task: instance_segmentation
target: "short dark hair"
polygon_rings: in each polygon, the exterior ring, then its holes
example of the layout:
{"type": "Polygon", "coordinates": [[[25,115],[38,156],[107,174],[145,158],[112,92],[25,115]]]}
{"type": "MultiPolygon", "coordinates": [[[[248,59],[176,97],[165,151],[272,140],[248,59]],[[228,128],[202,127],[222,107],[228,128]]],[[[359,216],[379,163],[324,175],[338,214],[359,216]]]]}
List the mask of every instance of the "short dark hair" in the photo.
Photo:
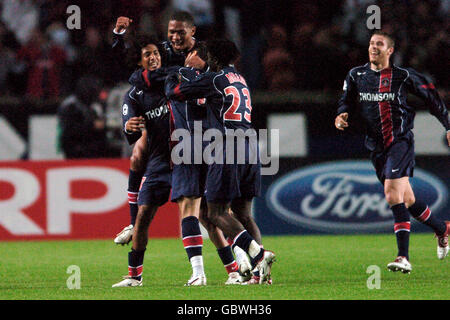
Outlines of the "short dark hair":
{"type": "Polygon", "coordinates": [[[170,21],[174,20],[177,21],[185,22],[186,23],[190,26],[194,26],[194,18],[189,12],[185,11],[174,11],[170,17],[170,21]]]}
{"type": "Polygon", "coordinates": [[[371,38],[374,35],[380,35],[386,37],[388,40],[388,45],[391,47],[395,47],[395,40],[393,35],[385,31],[381,30],[376,30],[372,33],[371,38]]]}
{"type": "Polygon", "coordinates": [[[130,47],[127,51],[127,55],[126,60],[127,60],[127,64],[130,68],[134,68],[138,65],[141,60],[142,49],[146,47],[147,45],[152,44],[156,46],[161,56],[161,64],[164,60],[164,51],[162,48],[161,42],[155,37],[150,35],[140,34],[131,39],[130,47]]]}
{"type": "Polygon", "coordinates": [[[219,66],[223,67],[233,63],[236,61],[240,54],[240,53],[235,44],[235,43],[227,39],[215,39],[207,42],[207,46],[208,52],[211,58],[216,61],[219,66]]]}

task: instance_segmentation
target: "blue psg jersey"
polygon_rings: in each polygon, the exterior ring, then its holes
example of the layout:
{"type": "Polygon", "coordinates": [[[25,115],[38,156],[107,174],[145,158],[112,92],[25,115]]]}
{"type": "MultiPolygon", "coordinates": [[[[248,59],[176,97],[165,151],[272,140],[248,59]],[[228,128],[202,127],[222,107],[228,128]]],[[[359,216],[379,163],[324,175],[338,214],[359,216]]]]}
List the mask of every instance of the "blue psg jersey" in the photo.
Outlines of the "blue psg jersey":
{"type": "Polygon", "coordinates": [[[337,115],[348,111],[351,117],[352,112],[359,112],[367,123],[366,147],[371,151],[380,151],[386,149],[397,139],[406,135],[413,127],[415,109],[408,105],[406,99],[408,93],[412,93],[425,101],[430,111],[442,124],[446,129],[450,131],[450,123],[448,117],[448,112],[444,102],[440,97],[433,84],[427,77],[410,68],[402,68],[394,66],[378,71],[372,70],[369,63],[356,67],[349,71],[344,82],[343,93],[338,103],[337,115]]]}
{"type": "Polygon", "coordinates": [[[168,77],[166,81],[166,96],[170,99],[182,101],[196,99],[206,98],[208,127],[217,129],[224,133],[229,129],[241,129],[245,131],[252,128],[251,123],[251,112],[252,110],[250,92],[244,77],[230,65],[219,72],[207,72],[197,76],[194,80],[187,82],[180,82],[176,74],[168,77]]]}
{"type": "MultiPolygon", "coordinates": [[[[133,117],[143,116],[145,120],[145,126],[147,133],[149,148],[149,156],[147,168],[155,172],[169,171],[170,156],[169,141],[170,124],[169,119],[170,114],[166,99],[161,89],[153,87],[148,87],[145,83],[141,69],[134,72],[131,76],[129,81],[132,86],[125,95],[122,110],[122,119],[124,127],[127,121],[133,117]]],[[[141,137],[141,132],[133,133],[129,133],[125,132],[125,136],[131,145],[141,137]]]]}
{"type": "MultiPolygon", "coordinates": [[[[194,132],[194,122],[201,122],[202,126],[202,131],[207,130],[207,121],[206,98],[199,98],[185,101],[170,100],[170,104],[174,120],[175,128],[176,129],[182,128],[187,130],[192,133],[194,132]]],[[[194,79],[201,74],[199,70],[194,69],[190,68],[182,67],[178,69],[179,79],[184,82],[188,82],[194,79]]]]}
{"type": "MultiPolygon", "coordinates": [[[[168,102],[169,108],[171,112],[171,130],[178,129],[185,129],[192,133],[193,133],[195,121],[201,121],[203,131],[206,127],[206,109],[205,107],[206,99],[202,98],[192,99],[185,101],[181,101],[174,99],[170,99],[168,102]]],[[[202,73],[198,69],[176,66],[170,66],[172,67],[161,68],[151,72],[145,73],[142,73],[148,87],[164,92],[164,86],[166,78],[169,74],[175,74],[180,81],[190,81],[195,79],[202,73]]]]}

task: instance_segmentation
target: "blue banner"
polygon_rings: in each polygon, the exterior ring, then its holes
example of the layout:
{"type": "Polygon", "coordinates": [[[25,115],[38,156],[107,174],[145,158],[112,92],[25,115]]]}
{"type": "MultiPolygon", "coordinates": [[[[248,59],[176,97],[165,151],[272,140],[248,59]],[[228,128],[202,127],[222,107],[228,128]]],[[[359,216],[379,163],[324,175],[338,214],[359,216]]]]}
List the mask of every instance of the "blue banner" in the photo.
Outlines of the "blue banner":
{"type": "MultiPolygon", "coordinates": [[[[280,161],[280,172],[274,176],[263,176],[262,183],[262,195],[254,200],[253,213],[262,233],[267,235],[290,234],[312,234],[316,233],[339,234],[370,233],[392,233],[394,222],[392,213],[384,197],[383,187],[375,175],[375,171],[370,161],[366,160],[325,160],[317,161],[297,159],[280,161]]],[[[450,168],[448,164],[448,157],[428,157],[415,159],[417,164],[414,171],[414,177],[409,180],[417,198],[428,204],[433,214],[446,220],[450,220],[448,193],[450,189],[450,168]]],[[[433,230],[411,218],[411,231],[425,232],[433,230]]]]}

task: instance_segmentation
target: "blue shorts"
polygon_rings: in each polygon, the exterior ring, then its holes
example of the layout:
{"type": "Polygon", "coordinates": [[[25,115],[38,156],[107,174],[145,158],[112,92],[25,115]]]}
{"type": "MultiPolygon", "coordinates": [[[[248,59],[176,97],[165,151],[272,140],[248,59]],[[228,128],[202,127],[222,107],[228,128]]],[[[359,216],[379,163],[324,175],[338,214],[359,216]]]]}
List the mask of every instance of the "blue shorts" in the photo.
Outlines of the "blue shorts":
{"type": "Polygon", "coordinates": [[[261,183],[261,166],[259,162],[258,164],[213,164],[209,165],[206,181],[206,186],[205,197],[208,202],[229,202],[234,199],[238,198],[251,199],[260,195],[261,183]]]}
{"type": "Polygon", "coordinates": [[[205,183],[208,166],[205,164],[180,164],[173,166],[172,177],[172,190],[171,201],[176,202],[179,198],[184,197],[201,197],[204,195],[205,187],[205,183]]]}
{"type": "Polygon", "coordinates": [[[228,155],[233,159],[228,159],[227,154],[227,146],[225,145],[223,151],[223,163],[213,163],[208,166],[208,171],[206,181],[205,197],[208,202],[229,202],[234,199],[239,198],[250,200],[255,197],[260,195],[261,183],[261,164],[259,158],[259,153],[257,139],[250,139],[246,138],[245,143],[240,145],[235,138],[233,145],[234,149],[233,153],[228,155]]]}
{"type": "Polygon", "coordinates": [[[170,180],[172,175],[169,173],[161,173],[159,174],[148,174],[144,175],[138,195],[138,206],[145,205],[157,206],[161,206],[166,203],[169,199],[171,188],[170,180]]]}
{"type": "Polygon", "coordinates": [[[409,177],[413,177],[414,165],[415,165],[414,142],[414,138],[412,132],[410,132],[403,137],[396,139],[389,148],[381,152],[371,152],[371,159],[376,171],[377,177],[384,186],[385,179],[398,179],[406,176],[409,177]]]}
{"type": "Polygon", "coordinates": [[[182,197],[201,197],[204,195],[206,175],[207,174],[208,166],[202,160],[202,156],[204,149],[209,143],[202,141],[194,142],[194,136],[190,136],[187,142],[191,144],[189,148],[187,148],[183,140],[177,143],[177,147],[183,146],[184,148],[179,153],[187,163],[183,162],[179,164],[174,164],[172,171],[172,192],[171,201],[174,202],[178,201],[182,197]],[[184,154],[185,150],[190,150],[190,154],[184,154]],[[200,159],[195,159],[195,155],[200,156],[200,159]]]}

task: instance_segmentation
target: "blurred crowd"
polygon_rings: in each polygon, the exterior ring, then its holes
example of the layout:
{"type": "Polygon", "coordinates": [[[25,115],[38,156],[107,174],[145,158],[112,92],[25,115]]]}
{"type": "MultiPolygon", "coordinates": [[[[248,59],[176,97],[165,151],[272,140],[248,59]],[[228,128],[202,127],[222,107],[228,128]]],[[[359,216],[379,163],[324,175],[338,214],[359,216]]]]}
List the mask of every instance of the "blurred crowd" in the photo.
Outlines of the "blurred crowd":
{"type": "Polygon", "coordinates": [[[205,0],[151,0],[77,1],[81,11],[81,30],[68,30],[65,23],[69,15],[66,10],[74,1],[24,0],[3,0],[0,27],[0,93],[24,96],[35,99],[61,97],[70,93],[72,84],[82,76],[90,75],[100,78],[107,88],[113,86],[119,81],[126,80],[125,69],[109,55],[112,32],[116,18],[121,15],[133,17],[133,31],[152,34],[164,39],[166,35],[167,16],[175,9],[188,10],[194,15],[198,29],[197,38],[205,40],[212,37],[226,36],[238,43],[242,54],[240,67],[254,89],[271,90],[297,89],[302,90],[326,90],[339,88],[346,73],[351,67],[365,63],[367,54],[367,45],[370,32],[366,27],[366,22],[370,14],[366,13],[367,6],[376,3],[381,9],[382,28],[392,32],[397,39],[394,63],[415,68],[432,76],[440,86],[448,87],[448,69],[449,21],[448,16],[450,5],[446,0],[420,0],[378,1],[358,0],[300,1],[286,0],[279,3],[274,1],[230,0],[219,1],[205,0]]]}
{"type": "Polygon", "coordinates": [[[343,0],[318,1],[314,0],[295,1],[291,0],[276,1],[262,0],[122,0],[101,1],[1,0],[0,35],[0,96],[11,96],[32,101],[63,100],[76,91],[74,86],[82,78],[101,83],[100,98],[105,102],[109,91],[120,83],[126,83],[129,72],[124,62],[115,61],[111,53],[112,32],[117,16],[128,16],[134,20],[128,36],[138,33],[147,33],[163,39],[167,38],[167,24],[169,15],[175,10],[185,10],[193,14],[197,27],[197,38],[203,40],[225,36],[236,42],[242,53],[238,66],[253,90],[280,92],[290,90],[333,92],[341,89],[343,80],[349,69],[367,62],[367,48],[371,30],[367,30],[366,23],[371,14],[366,12],[368,6],[375,4],[381,8],[381,27],[396,36],[394,63],[401,66],[414,68],[432,77],[439,88],[449,88],[448,78],[449,16],[450,0],[401,0],[393,1],[343,0]],[[70,30],[65,26],[69,15],[67,8],[74,4],[81,8],[81,28],[70,30]]]}
{"type": "Polygon", "coordinates": [[[367,62],[368,41],[372,31],[366,28],[367,19],[372,15],[365,11],[373,3],[381,8],[381,28],[394,35],[396,42],[393,63],[400,66],[411,67],[430,76],[437,82],[439,87],[449,88],[448,65],[448,50],[450,41],[449,30],[450,25],[449,14],[450,2],[446,0],[435,0],[419,1],[409,0],[387,1],[349,0],[332,0],[330,1],[292,1],[292,5],[283,17],[289,17],[288,21],[271,23],[266,30],[264,55],[262,62],[264,70],[264,83],[261,88],[278,90],[283,88],[332,90],[341,88],[343,76],[353,67],[367,62]]]}

